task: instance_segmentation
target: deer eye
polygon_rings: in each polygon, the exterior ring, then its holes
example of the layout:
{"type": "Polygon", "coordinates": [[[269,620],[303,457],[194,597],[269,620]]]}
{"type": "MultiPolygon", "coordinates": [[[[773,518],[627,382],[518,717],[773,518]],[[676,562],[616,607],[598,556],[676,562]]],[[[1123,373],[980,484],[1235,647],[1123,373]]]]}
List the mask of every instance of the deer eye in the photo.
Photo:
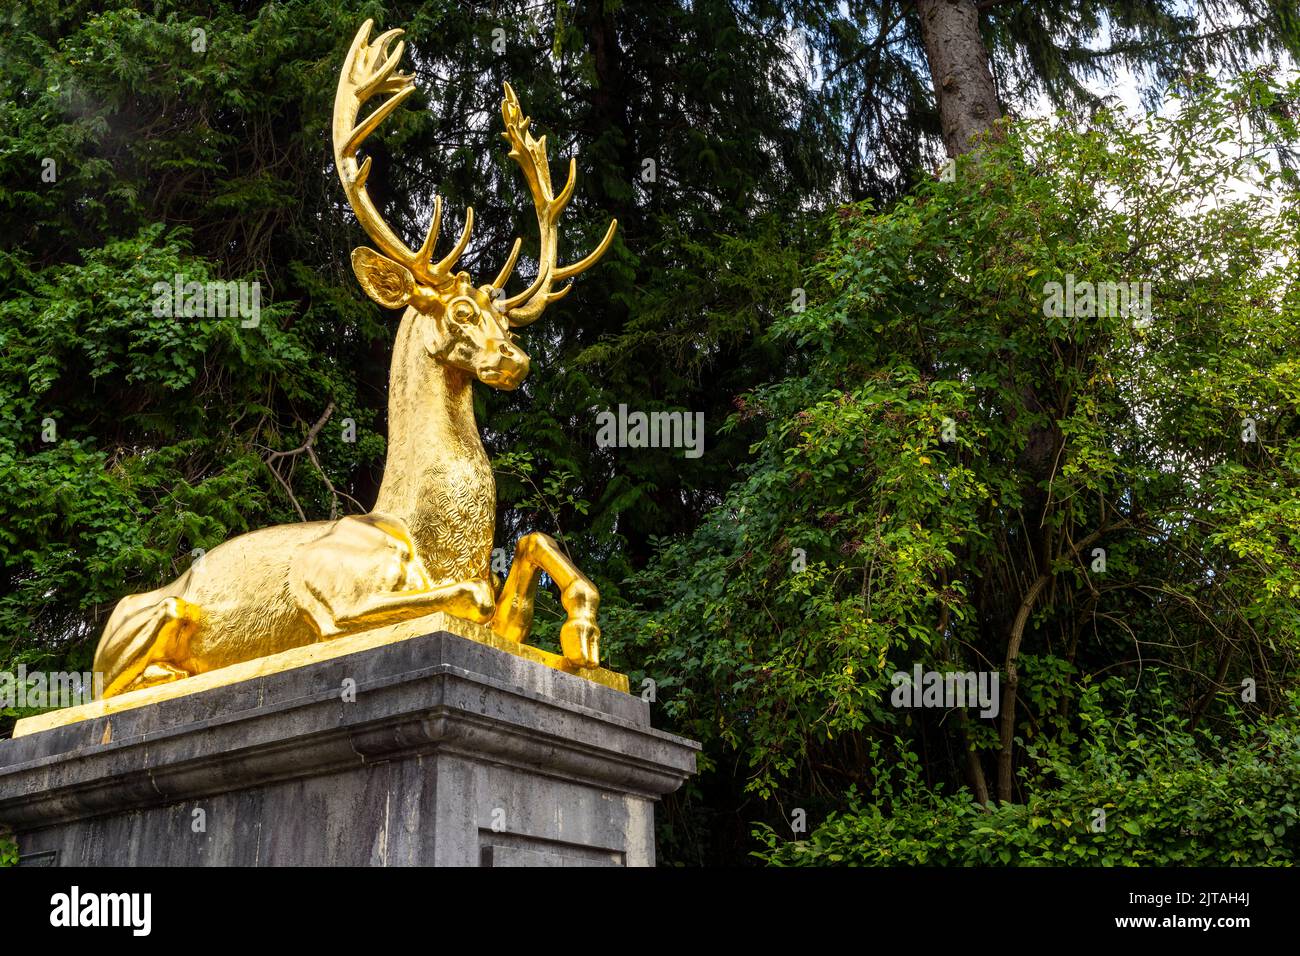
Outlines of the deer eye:
{"type": "Polygon", "coordinates": [[[461,298],[453,301],[448,308],[448,314],[451,320],[460,324],[474,325],[478,320],[478,310],[469,300],[461,298]]]}

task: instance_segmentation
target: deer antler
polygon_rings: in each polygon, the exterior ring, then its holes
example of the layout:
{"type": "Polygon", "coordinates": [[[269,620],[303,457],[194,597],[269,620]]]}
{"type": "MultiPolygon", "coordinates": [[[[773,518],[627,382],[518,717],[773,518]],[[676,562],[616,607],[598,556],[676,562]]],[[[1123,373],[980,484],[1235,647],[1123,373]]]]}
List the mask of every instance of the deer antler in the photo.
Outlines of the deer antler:
{"type": "MultiPolygon", "coordinates": [[[[540,316],[548,304],[561,298],[573,287],[571,282],[558,291],[551,292],[553,282],[569,279],[591,267],[601,258],[611,243],[617,228],[617,219],[612,220],[604,238],[591,253],[576,263],[558,268],[556,263],[559,217],[572,195],[576,182],[576,160],[570,158],[568,180],[558,195],[553,192],[545,136],[537,140],[527,131],[532,119],[524,116],[517,97],[509,83],[505,83],[502,113],[506,131],[502,134],[511,146],[509,155],[520,167],[532,193],[539,228],[540,248],[537,277],[523,293],[497,301],[497,308],[505,313],[511,325],[517,327],[529,324],[540,316]]],[[[491,287],[502,290],[514,267],[522,242],[517,238],[507,261],[491,287]]]]}
{"type": "MultiPolygon", "coordinates": [[[[416,281],[436,287],[446,285],[452,278],[451,270],[468,243],[473,223],[473,209],[467,207],[464,229],[453,250],[439,262],[431,264],[431,256],[440,231],[442,208],[441,196],[436,198],[431,227],[418,251],[412,252],[384,221],[366,191],[366,182],[372,163],[368,156],[358,167],[357,148],[415,89],[413,75],[394,72],[404,51],[404,42],[398,42],[391,52],[387,48],[404,31],[394,28],[368,43],[373,21],[368,19],[360,28],[345,59],[337,91],[333,116],[333,143],[336,166],[345,192],[360,224],[386,257],[405,268],[416,281]],[[357,118],[362,104],[377,94],[393,94],[358,125],[357,118]]],[[[353,259],[371,257],[373,253],[363,247],[354,251],[353,259]]]]}
{"type": "MultiPolygon", "coordinates": [[[[419,249],[413,252],[386,224],[365,189],[372,162],[368,157],[358,166],[357,148],[415,89],[412,75],[395,72],[404,50],[404,42],[389,47],[404,31],[391,29],[369,43],[373,20],[367,20],[360,28],[345,59],[336,96],[333,119],[333,141],[336,166],[346,195],[364,230],[378,246],[382,256],[363,246],[353,251],[353,264],[363,285],[376,300],[393,308],[414,298],[416,282],[440,290],[454,280],[451,270],[468,244],[473,224],[473,208],[467,207],[463,232],[449,255],[433,265],[430,259],[441,228],[442,200],[436,197],[431,227],[419,249]],[[360,106],[377,94],[392,94],[358,125],[360,106]]],[[[521,294],[495,300],[496,307],[516,328],[536,321],[548,304],[565,296],[573,284],[551,292],[553,282],[568,280],[594,265],[607,250],[618,227],[613,219],[603,239],[593,252],[574,264],[557,268],[558,221],[573,192],[576,181],[576,161],[571,158],[568,180],[558,195],[553,192],[544,136],[537,140],[527,131],[531,120],[523,114],[514,90],[506,82],[502,110],[511,157],[520,165],[533,197],[541,244],[537,277],[521,294]]],[[[516,239],[509,257],[493,284],[479,288],[495,297],[512,274],[523,240],[516,239]]]]}

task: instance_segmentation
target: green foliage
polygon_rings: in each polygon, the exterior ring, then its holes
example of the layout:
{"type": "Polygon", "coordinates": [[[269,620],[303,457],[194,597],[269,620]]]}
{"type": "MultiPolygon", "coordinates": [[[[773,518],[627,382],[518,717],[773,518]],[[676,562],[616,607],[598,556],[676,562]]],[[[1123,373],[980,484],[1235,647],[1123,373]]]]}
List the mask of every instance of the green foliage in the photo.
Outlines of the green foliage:
{"type": "Polygon", "coordinates": [[[631,633],[674,726],[704,741],[710,766],[741,783],[729,797],[737,807],[757,794],[769,818],[791,805],[830,810],[846,784],[859,781],[873,742],[900,737],[925,758],[926,780],[980,786],[1007,801],[1034,797],[1052,741],[1064,745],[1079,736],[1079,682],[1104,673],[1137,683],[1153,671],[1170,673],[1165,704],[1214,729],[1225,720],[1224,703],[1245,676],[1258,683],[1260,709],[1277,712],[1295,681],[1300,585],[1300,368],[1294,361],[1300,310],[1292,268],[1298,207],[1268,144],[1293,142],[1296,130],[1275,108],[1298,94],[1250,76],[1234,88],[1200,88],[1171,118],[1134,119],[1118,114],[1007,126],[949,182],[926,183],[883,214],[863,205],[842,208],[831,222],[832,241],[805,282],[817,295],[806,312],[789,311],[773,330],[793,356],[788,376],[741,401],[732,423],[763,422],[753,464],[690,538],[664,542],[658,558],[635,582],[641,607],[615,619],[631,633]],[[1009,660],[1018,670],[1017,711],[989,720],[894,708],[886,693],[895,670],[994,670],[1009,680],[1009,660]],[[1151,314],[1052,315],[1048,282],[1070,282],[1150,282],[1151,314]],[[999,750],[1021,771],[998,794],[999,750]],[[1257,419],[1257,441],[1242,441],[1243,418],[1257,419]],[[1106,568],[1099,572],[1093,548],[1105,546],[1106,568]],[[1257,138],[1239,142],[1244,117],[1257,138]]]}
{"type": "Polygon", "coordinates": [[[1190,731],[1172,714],[1145,720],[1124,709],[1126,696],[1115,681],[1080,689],[1082,740],[1068,748],[1056,743],[1034,748],[1035,768],[1023,783],[1031,795],[1027,802],[981,807],[965,789],[949,795],[926,784],[918,755],[904,748],[897,761],[881,760],[880,746],[873,749],[871,794],[848,793],[843,812],[833,812],[805,839],[792,840],[772,826],[761,826],[754,835],[764,846],[754,856],[773,866],[867,865],[1010,865],[1259,866],[1300,864],[1300,725],[1293,713],[1255,728],[1243,725],[1230,741],[1190,731]],[[1103,688],[1122,699],[1103,701],[1103,688]]]}

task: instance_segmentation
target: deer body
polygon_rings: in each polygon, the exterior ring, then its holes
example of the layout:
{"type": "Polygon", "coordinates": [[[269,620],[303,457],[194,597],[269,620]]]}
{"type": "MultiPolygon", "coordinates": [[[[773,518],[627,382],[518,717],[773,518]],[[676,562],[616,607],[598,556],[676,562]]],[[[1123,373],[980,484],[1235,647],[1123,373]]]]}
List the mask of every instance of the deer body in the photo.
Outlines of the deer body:
{"type": "Polygon", "coordinates": [[[551,187],[544,140],[535,140],[508,84],[503,109],[507,138],[533,192],[542,246],[537,277],[525,292],[509,298],[501,293],[520,250],[519,240],[494,283],[475,287],[467,274],[450,270],[468,241],[474,213],[467,209],[465,228],[452,254],[435,264],[430,261],[442,214],[439,198],[428,238],[414,253],[386,227],[364,190],[370,160],[357,164],[356,147],[413,89],[410,78],[394,73],[402,49],[387,51],[398,30],[369,43],[369,20],[355,37],[340,79],[334,126],[336,166],[357,217],[382,251],[359,247],[352,256],[358,279],[369,296],[388,308],[407,306],[398,330],[390,375],[388,458],[375,509],[367,514],[253,531],[212,549],[172,583],[154,591],[126,597],[115,607],[96,651],[94,669],[104,674],[105,697],[439,611],[487,625],[510,640],[525,641],[531,624],[536,587],[543,571],[557,583],[567,616],[560,635],[566,660],[578,667],[598,664],[597,591],[550,537],[536,533],[519,539],[509,577],[497,591],[490,570],[495,514],[495,483],[473,413],[472,382],[514,390],[528,373],[529,359],[517,345],[509,327],[527,324],[569,289],[551,292],[551,285],[589,267],[609,246],[616,223],[594,253],[570,267],[555,267],[556,221],[574,186],[574,168],[558,196],[551,187]],[[377,93],[394,94],[359,125],[356,116],[362,103],[377,93]]]}

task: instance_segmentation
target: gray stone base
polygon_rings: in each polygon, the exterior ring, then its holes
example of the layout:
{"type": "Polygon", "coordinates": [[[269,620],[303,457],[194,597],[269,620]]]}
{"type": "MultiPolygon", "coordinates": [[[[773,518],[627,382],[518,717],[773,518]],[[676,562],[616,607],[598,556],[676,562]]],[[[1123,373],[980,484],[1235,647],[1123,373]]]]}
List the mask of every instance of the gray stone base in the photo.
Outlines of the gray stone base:
{"type": "Polygon", "coordinates": [[[17,833],[21,865],[232,865],[653,866],[653,807],[659,796],[674,791],[694,772],[697,743],[650,728],[649,705],[638,698],[443,631],[0,743],[0,822],[17,833]],[[344,700],[349,681],[355,681],[355,701],[344,700]]]}

